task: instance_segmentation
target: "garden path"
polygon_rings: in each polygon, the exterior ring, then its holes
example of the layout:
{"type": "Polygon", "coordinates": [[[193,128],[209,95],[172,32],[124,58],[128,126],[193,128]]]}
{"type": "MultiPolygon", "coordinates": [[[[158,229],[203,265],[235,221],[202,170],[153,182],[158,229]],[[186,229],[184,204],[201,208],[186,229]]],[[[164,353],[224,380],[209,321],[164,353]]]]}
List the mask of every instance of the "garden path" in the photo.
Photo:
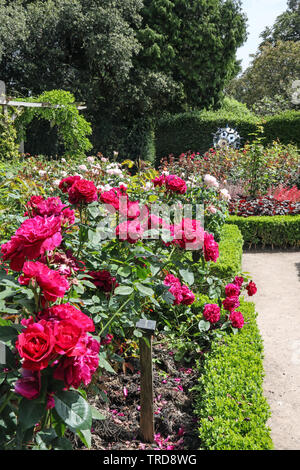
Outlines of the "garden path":
{"type": "Polygon", "coordinates": [[[264,394],[271,408],[272,416],[268,422],[275,450],[300,450],[300,251],[296,252],[249,252],[243,254],[243,272],[250,272],[258,289],[257,294],[253,297],[258,315],[258,324],[264,343],[264,367],[265,371],[264,388],[264,394]]]}

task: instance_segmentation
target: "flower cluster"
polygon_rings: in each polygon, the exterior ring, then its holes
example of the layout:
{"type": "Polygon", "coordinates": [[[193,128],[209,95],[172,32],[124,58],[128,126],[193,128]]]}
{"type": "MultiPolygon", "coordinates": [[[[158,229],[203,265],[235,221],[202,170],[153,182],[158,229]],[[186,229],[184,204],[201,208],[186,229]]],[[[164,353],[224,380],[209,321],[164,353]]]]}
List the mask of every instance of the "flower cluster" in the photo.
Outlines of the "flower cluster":
{"type": "Polygon", "coordinates": [[[181,304],[186,305],[191,305],[195,300],[195,296],[191,290],[186,285],[182,284],[181,284],[180,280],[173,275],[172,274],[168,274],[165,278],[164,280],[164,284],[169,287],[169,291],[174,297],[173,305],[177,305],[181,304]]]}

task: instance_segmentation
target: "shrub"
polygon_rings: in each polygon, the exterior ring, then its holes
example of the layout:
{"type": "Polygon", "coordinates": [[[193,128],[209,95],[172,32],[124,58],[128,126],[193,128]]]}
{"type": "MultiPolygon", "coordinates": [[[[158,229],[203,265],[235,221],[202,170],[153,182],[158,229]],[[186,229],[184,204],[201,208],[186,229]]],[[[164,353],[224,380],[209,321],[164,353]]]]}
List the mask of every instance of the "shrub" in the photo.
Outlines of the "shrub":
{"type": "MultiPolygon", "coordinates": [[[[157,157],[156,162],[158,165],[161,158],[165,157],[171,153],[177,156],[183,152],[188,150],[203,153],[213,144],[213,135],[219,127],[229,126],[237,129],[245,144],[248,139],[251,143],[254,137],[250,135],[256,131],[256,123],[260,119],[251,113],[243,113],[236,110],[232,111],[227,111],[226,107],[218,111],[197,111],[165,116],[158,123],[156,129],[156,153],[157,157]]],[[[271,144],[274,140],[279,139],[281,143],[286,145],[292,143],[298,146],[300,145],[299,129],[300,125],[300,111],[288,111],[283,113],[265,118],[263,124],[265,136],[265,144],[271,144]]]]}
{"type": "Polygon", "coordinates": [[[156,152],[157,158],[156,163],[159,164],[160,159],[172,153],[176,156],[187,150],[203,153],[213,144],[213,135],[219,127],[224,127],[229,126],[237,129],[240,135],[243,139],[247,139],[248,135],[256,130],[256,123],[257,119],[252,115],[246,115],[238,116],[235,114],[220,110],[216,112],[210,111],[198,111],[166,116],[158,122],[156,130],[156,152]]]}
{"type": "Polygon", "coordinates": [[[269,407],[263,395],[262,383],[263,379],[263,366],[262,361],[263,345],[256,322],[255,304],[242,301],[240,309],[245,318],[247,323],[239,334],[226,336],[222,341],[216,340],[212,345],[211,351],[206,355],[201,377],[197,389],[199,393],[196,405],[196,413],[199,417],[199,434],[202,444],[200,448],[208,450],[268,450],[273,448],[269,429],[265,426],[270,414],[269,407]]]}
{"type": "Polygon", "coordinates": [[[278,248],[300,248],[300,215],[292,216],[287,215],[283,216],[278,216],[252,216],[247,218],[236,216],[231,216],[227,219],[227,223],[237,225],[241,232],[246,246],[250,248],[254,246],[278,248]]]}
{"type": "Polygon", "coordinates": [[[300,144],[300,135],[299,131],[300,125],[300,111],[292,111],[290,110],[273,116],[267,117],[264,126],[264,130],[267,141],[271,141],[275,139],[279,139],[281,143],[285,144],[292,143],[296,144],[299,148],[300,144]]]}
{"type": "Polygon", "coordinates": [[[16,141],[17,135],[15,127],[13,121],[9,115],[0,113],[0,160],[8,161],[6,159],[12,159],[18,155],[18,146],[16,141]]]}
{"type": "Polygon", "coordinates": [[[238,227],[234,225],[229,225],[225,224],[221,230],[220,241],[219,246],[220,256],[218,260],[215,264],[211,265],[211,273],[215,276],[225,280],[226,281],[230,281],[241,269],[242,256],[243,244],[243,238],[241,233],[238,227]]]}
{"type": "Polygon", "coordinates": [[[271,196],[267,196],[263,197],[259,197],[255,199],[247,198],[233,198],[230,202],[229,210],[230,214],[244,217],[257,216],[289,215],[295,215],[300,214],[300,202],[291,202],[287,200],[278,200],[271,196]]]}

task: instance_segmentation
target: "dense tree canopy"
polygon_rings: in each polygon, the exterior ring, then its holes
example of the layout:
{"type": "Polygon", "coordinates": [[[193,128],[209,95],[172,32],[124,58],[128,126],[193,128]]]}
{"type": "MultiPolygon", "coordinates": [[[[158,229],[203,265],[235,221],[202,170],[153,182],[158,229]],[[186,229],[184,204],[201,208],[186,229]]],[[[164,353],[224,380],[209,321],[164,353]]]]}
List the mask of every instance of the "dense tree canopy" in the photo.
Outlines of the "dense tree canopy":
{"type": "MultiPolygon", "coordinates": [[[[261,48],[259,52],[255,55],[251,64],[242,76],[232,81],[227,89],[228,93],[239,101],[246,103],[251,109],[254,105],[255,111],[259,111],[262,103],[265,101],[273,104],[269,110],[276,109],[276,101],[284,109],[293,109],[298,106],[292,102],[292,96],[293,90],[292,83],[300,78],[300,42],[286,41],[278,41],[275,46],[268,43],[261,48]]],[[[266,111],[269,105],[267,105],[266,111]]]]}
{"type": "Polygon", "coordinates": [[[142,128],[142,132],[148,129],[150,120],[164,111],[174,111],[198,107],[219,106],[223,88],[236,69],[235,53],[246,37],[245,17],[242,13],[239,0],[45,0],[0,0],[0,14],[2,19],[0,25],[0,61],[1,79],[6,81],[9,92],[26,96],[57,88],[68,90],[75,94],[77,100],[87,101],[89,117],[95,130],[94,141],[97,150],[106,150],[108,140],[118,142],[118,134],[134,140],[135,129],[142,128]]]}
{"type": "Polygon", "coordinates": [[[270,43],[275,44],[279,41],[295,41],[295,42],[300,40],[300,4],[299,0],[288,0],[288,6],[287,11],[277,17],[275,22],[273,26],[265,29],[261,35],[263,39],[262,45],[266,43],[270,43]]]}

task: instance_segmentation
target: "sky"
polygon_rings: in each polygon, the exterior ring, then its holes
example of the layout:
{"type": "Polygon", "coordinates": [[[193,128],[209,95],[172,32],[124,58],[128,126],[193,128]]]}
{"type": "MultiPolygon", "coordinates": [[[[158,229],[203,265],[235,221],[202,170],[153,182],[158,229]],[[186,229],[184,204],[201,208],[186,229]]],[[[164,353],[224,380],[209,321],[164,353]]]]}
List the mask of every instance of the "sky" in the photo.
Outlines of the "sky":
{"type": "Polygon", "coordinates": [[[248,18],[248,38],[245,44],[237,50],[237,58],[242,60],[242,65],[243,71],[246,69],[251,61],[249,54],[252,54],[256,52],[261,41],[260,35],[266,26],[272,26],[277,16],[287,10],[287,0],[242,0],[242,8],[248,18]]]}

